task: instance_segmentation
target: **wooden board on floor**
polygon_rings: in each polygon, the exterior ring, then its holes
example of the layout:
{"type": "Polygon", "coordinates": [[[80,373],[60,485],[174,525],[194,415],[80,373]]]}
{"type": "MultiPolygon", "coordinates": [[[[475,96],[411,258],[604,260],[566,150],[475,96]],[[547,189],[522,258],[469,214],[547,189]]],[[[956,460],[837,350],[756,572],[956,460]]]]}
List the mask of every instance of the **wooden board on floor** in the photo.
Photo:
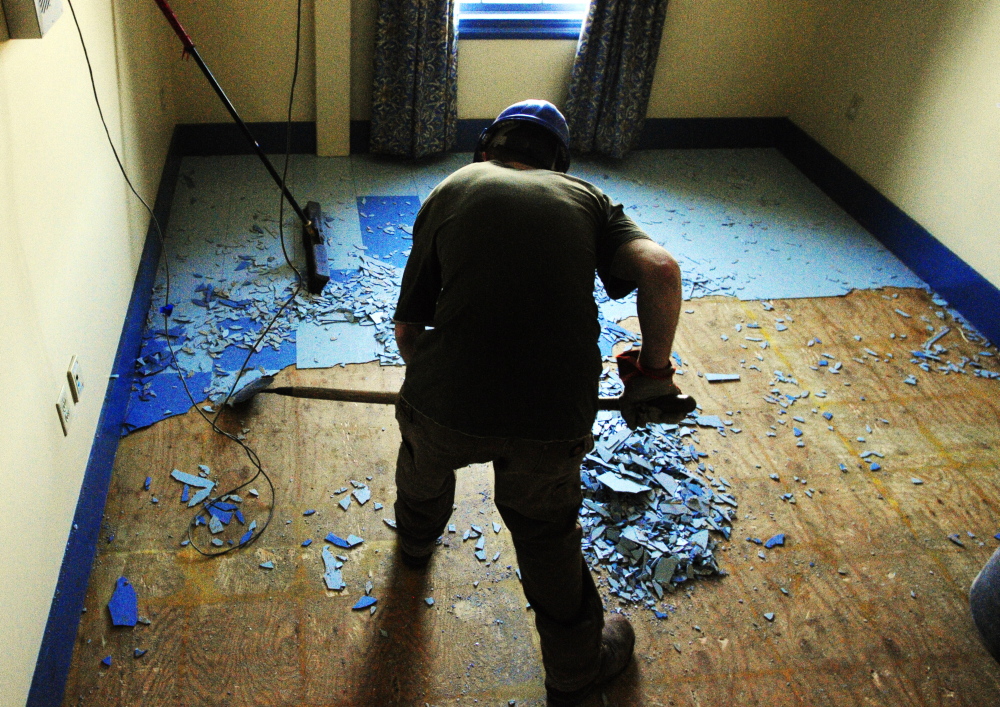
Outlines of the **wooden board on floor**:
{"type": "MultiPolygon", "coordinates": [[[[638,633],[636,660],[625,676],[606,690],[609,705],[1000,705],[1000,670],[978,642],[968,611],[968,585],[999,543],[1000,381],[922,370],[909,362],[929,326],[950,323],[955,330],[940,342],[950,350],[947,359],[981,350],[965,341],[948,316],[945,323],[924,291],[856,292],[844,298],[776,301],[774,310],[724,297],[685,302],[676,349],[685,362],[681,388],[733,424],[724,438],[714,430],[700,430],[698,444],[741,502],[731,541],[720,545],[725,577],[688,583],[666,601],[674,607],[666,621],[637,606],[622,606],[638,633]],[[778,369],[813,394],[785,411],[766,400],[778,369]],[[786,546],[765,550],[745,540],[785,532],[786,546]],[[740,372],[740,382],[709,385],[699,372],[740,372]],[[884,454],[875,473],[858,457],[868,449],[884,454]]],[[[225,413],[224,428],[245,435],[275,485],[273,520],[264,536],[250,547],[213,560],[181,546],[192,511],[179,503],[180,485],[168,477],[173,468],[195,474],[204,463],[223,488],[251,478],[245,452],[212,432],[195,412],[165,421],[122,440],[64,704],[347,706],[349,705],[544,705],[537,639],[516,575],[510,538],[487,527],[499,519],[490,494],[492,475],[488,465],[461,473],[455,524],[426,573],[406,569],[396,559],[391,519],[397,434],[391,407],[261,396],[242,414],[225,413]],[[322,582],[322,538],[329,532],[364,537],[364,544],[341,552],[346,591],[327,591],[322,582]],[[112,628],[105,604],[123,574],[136,585],[144,626],[112,628]],[[477,561],[459,534],[473,522],[486,528],[490,556],[499,549],[502,558],[486,567],[477,561]],[[357,480],[371,487],[372,499],[345,511],[336,505],[357,480]],[[368,582],[379,601],[374,615],[350,610],[368,582]]],[[[396,390],[404,371],[372,364],[318,371],[284,371],[278,381],[299,384],[396,390]]],[[[240,491],[247,519],[264,520],[273,498],[263,478],[240,491]]],[[[608,609],[620,607],[616,597],[605,597],[608,609]]]]}

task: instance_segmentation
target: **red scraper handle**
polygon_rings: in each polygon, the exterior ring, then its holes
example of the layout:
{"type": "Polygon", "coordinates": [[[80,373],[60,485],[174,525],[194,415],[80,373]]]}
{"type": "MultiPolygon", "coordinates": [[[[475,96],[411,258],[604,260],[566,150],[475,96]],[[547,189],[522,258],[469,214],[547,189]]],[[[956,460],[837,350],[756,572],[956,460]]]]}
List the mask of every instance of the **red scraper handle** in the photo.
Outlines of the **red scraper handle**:
{"type": "Polygon", "coordinates": [[[194,43],[181,24],[176,15],[165,0],[154,0],[173,29],[183,44],[185,53],[188,53],[195,48],[194,43]]]}

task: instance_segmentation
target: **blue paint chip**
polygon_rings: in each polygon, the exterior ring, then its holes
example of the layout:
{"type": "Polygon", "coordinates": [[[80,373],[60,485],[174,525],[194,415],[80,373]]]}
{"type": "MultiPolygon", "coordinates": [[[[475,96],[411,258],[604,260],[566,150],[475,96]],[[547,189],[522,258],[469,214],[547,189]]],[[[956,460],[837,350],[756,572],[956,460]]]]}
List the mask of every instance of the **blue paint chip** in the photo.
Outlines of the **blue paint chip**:
{"type": "Polygon", "coordinates": [[[776,534],[765,542],[764,545],[765,548],[770,549],[776,546],[783,546],[785,542],[785,534],[776,534]]]}
{"type": "Polygon", "coordinates": [[[821,414],[825,419],[829,421],[833,419],[833,414],[829,412],[825,412],[821,414]]]}
{"type": "Polygon", "coordinates": [[[142,649],[136,648],[133,652],[133,657],[137,659],[141,657],[147,653],[149,649],[142,649]]]}
{"type": "Polygon", "coordinates": [[[303,547],[307,547],[311,545],[313,541],[311,538],[309,538],[305,540],[301,543],[302,548],[303,547]]]}
{"type": "Polygon", "coordinates": [[[150,489],[152,481],[152,478],[147,476],[145,479],[143,488],[148,491],[150,489]]]}
{"type": "Polygon", "coordinates": [[[104,666],[109,667],[112,665],[112,657],[113,656],[109,655],[104,658],[101,662],[104,666]]]}
{"type": "Polygon", "coordinates": [[[126,577],[121,577],[117,580],[116,587],[108,604],[113,626],[135,626],[138,620],[137,596],[134,588],[126,577]]]}
{"type": "Polygon", "coordinates": [[[377,598],[367,595],[360,598],[354,606],[352,606],[352,610],[363,610],[368,608],[372,606],[377,603],[377,598]]]}
{"type": "Polygon", "coordinates": [[[274,569],[274,566],[273,561],[267,561],[259,564],[259,567],[263,569],[274,569]]]}
{"type": "Polygon", "coordinates": [[[253,536],[253,530],[247,530],[241,537],[239,543],[241,545],[243,545],[250,541],[253,536]]]}
{"type": "Polygon", "coordinates": [[[186,504],[189,500],[189,490],[190,488],[188,484],[184,484],[181,496],[181,502],[186,504]]]}
{"type": "Polygon", "coordinates": [[[303,516],[310,516],[316,513],[316,509],[310,509],[303,512],[303,516]]]}
{"type": "Polygon", "coordinates": [[[793,427],[793,433],[795,437],[801,437],[803,434],[802,430],[796,427],[793,427]]]}
{"type": "Polygon", "coordinates": [[[879,463],[875,462],[872,462],[870,466],[870,470],[874,472],[878,471],[882,468],[879,463]]]}
{"type": "Polygon", "coordinates": [[[654,610],[654,614],[657,619],[662,620],[667,619],[668,617],[668,613],[659,611],[658,610],[654,610]]]}
{"type": "Polygon", "coordinates": [[[326,541],[331,543],[336,546],[344,548],[349,548],[353,546],[346,540],[330,532],[325,539],[326,541]]]}

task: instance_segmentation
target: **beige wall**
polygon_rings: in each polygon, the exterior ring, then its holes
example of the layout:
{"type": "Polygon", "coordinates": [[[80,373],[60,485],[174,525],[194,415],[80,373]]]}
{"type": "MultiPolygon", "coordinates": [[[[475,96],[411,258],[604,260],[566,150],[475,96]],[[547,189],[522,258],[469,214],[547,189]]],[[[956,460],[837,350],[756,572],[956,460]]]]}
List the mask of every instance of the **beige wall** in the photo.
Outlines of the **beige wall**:
{"type": "Polygon", "coordinates": [[[788,115],[791,99],[797,94],[801,68],[813,29],[812,8],[804,2],[775,2],[771,0],[671,0],[668,8],[647,116],[653,118],[727,117],[771,117],[788,115]]]}
{"type": "MultiPolygon", "coordinates": [[[[0,390],[5,391],[0,416],[4,442],[0,447],[0,537],[4,537],[4,578],[0,585],[0,618],[4,639],[0,659],[0,705],[24,705],[35,663],[144,238],[144,218],[128,197],[100,125],[76,32],[68,9],[45,38],[0,43],[0,390]],[[87,385],[68,437],[63,436],[54,408],[71,355],[80,356],[87,385]]],[[[127,0],[78,0],[77,7],[112,135],[121,146],[139,188],[152,201],[173,122],[168,94],[159,95],[164,84],[160,53],[151,42],[160,38],[150,27],[152,2],[141,6],[127,0]]]]}
{"type": "MultiPolygon", "coordinates": [[[[296,0],[176,0],[172,0],[171,6],[195,43],[199,52],[244,120],[250,122],[286,120],[295,53],[296,0]]],[[[194,62],[190,60],[180,61],[180,41],[175,38],[170,45],[176,49],[171,62],[179,123],[228,122],[230,117],[194,62]]],[[[312,121],[316,119],[313,1],[305,0],[303,6],[300,65],[292,116],[295,121],[312,121]]]]}
{"type": "Polygon", "coordinates": [[[993,284],[1000,287],[1000,249],[996,248],[1000,219],[1000,51],[1000,3],[995,0],[935,0],[918,4],[902,0],[883,0],[877,3],[852,0],[841,3],[822,3],[810,70],[803,76],[802,93],[790,112],[793,120],[888,197],[993,284]],[[853,121],[847,115],[853,97],[860,99],[853,121]]]}

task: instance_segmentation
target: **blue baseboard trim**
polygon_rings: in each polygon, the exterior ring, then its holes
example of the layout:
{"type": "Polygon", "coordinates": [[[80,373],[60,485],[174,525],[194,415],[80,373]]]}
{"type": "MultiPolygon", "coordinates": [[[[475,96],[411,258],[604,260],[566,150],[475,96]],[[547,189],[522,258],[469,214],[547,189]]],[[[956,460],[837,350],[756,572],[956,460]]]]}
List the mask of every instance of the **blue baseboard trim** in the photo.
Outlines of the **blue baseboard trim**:
{"type": "Polygon", "coordinates": [[[649,118],[645,121],[636,149],[729,149],[774,147],[789,122],[786,118],[749,117],[745,118],[649,118]]]}
{"type": "MultiPolygon", "coordinates": [[[[91,450],[44,633],[26,705],[30,707],[58,707],[62,703],[92,566],[96,555],[109,485],[130,395],[135,359],[139,354],[142,335],[152,296],[152,290],[160,255],[160,242],[154,227],[150,223],[112,369],[118,377],[109,380],[96,433],[91,450]]],[[[170,153],[165,163],[154,207],[154,213],[165,231],[182,158],[176,152],[176,131],[170,153]]]]}
{"type": "Polygon", "coordinates": [[[787,120],[775,147],[808,178],[892,252],[992,342],[1000,342],[1000,290],[961,259],[912,218],[792,122],[787,120]]]}
{"type": "MultiPolygon", "coordinates": [[[[481,132],[493,122],[488,119],[460,119],[457,125],[457,142],[454,152],[470,152],[474,150],[481,132]]],[[[370,152],[369,148],[371,131],[371,122],[367,120],[352,120],[350,124],[350,154],[362,154],[370,152]]]]}
{"type": "MultiPolygon", "coordinates": [[[[172,148],[175,154],[182,156],[208,156],[254,154],[253,149],[236,123],[203,123],[199,124],[178,124],[174,130],[172,148]]],[[[267,154],[284,154],[286,147],[286,122],[256,122],[246,124],[261,147],[267,154]]],[[[291,123],[290,142],[292,154],[316,154],[316,123],[311,121],[291,123]]]]}
{"type": "MultiPolygon", "coordinates": [[[[652,118],[646,120],[636,149],[700,149],[774,147],[788,122],[786,118],[711,118],[665,119],[652,118]]],[[[492,119],[459,119],[455,152],[469,152],[474,150],[481,132],[492,123],[492,119]]],[[[350,153],[356,154],[369,152],[371,126],[368,120],[352,120],[350,127],[350,153]]]]}

